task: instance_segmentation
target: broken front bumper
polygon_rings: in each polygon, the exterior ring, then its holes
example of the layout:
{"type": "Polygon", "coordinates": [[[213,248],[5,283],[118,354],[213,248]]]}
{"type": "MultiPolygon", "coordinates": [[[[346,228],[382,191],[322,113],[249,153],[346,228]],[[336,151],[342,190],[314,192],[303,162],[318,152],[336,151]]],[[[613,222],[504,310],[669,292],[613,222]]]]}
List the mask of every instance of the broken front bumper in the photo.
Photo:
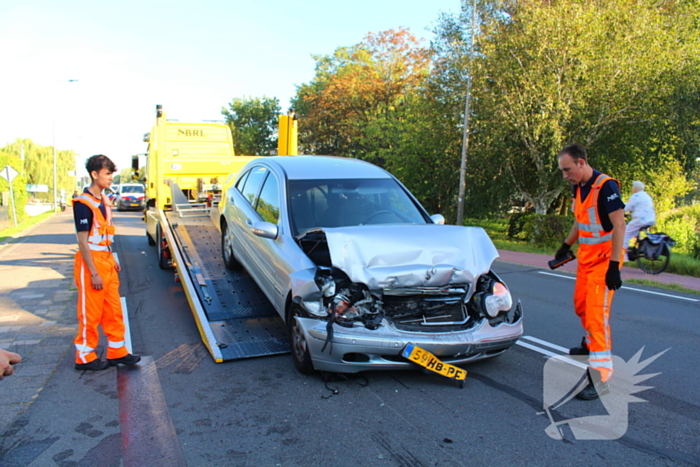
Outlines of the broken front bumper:
{"type": "Polygon", "coordinates": [[[332,342],[322,351],[327,335],[326,328],[327,322],[312,318],[296,318],[301,325],[315,370],[343,373],[354,373],[367,370],[415,368],[415,365],[402,357],[401,353],[406,344],[411,343],[425,349],[447,363],[458,365],[495,356],[503,352],[513,345],[523,334],[521,306],[519,302],[511,312],[514,316],[510,320],[492,327],[485,319],[470,329],[450,332],[418,332],[402,331],[390,326],[384,325],[375,330],[370,330],[362,326],[347,328],[334,324],[332,342]]]}

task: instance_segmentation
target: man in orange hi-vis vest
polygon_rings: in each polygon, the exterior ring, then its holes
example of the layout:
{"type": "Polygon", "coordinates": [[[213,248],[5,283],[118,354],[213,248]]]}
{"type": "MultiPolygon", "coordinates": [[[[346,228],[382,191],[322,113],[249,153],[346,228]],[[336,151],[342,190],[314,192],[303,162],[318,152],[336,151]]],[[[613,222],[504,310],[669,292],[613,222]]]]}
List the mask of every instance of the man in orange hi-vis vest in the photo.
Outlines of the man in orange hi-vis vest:
{"type": "Polygon", "coordinates": [[[569,349],[570,355],[589,355],[588,385],[576,396],[581,399],[592,400],[609,392],[608,382],[613,373],[612,346],[609,318],[614,291],[622,286],[620,271],[623,257],[623,243],[625,231],[624,204],[621,199],[618,181],[592,168],[588,163],[586,150],[582,146],[573,144],[565,147],[559,153],[558,164],[564,178],[571,183],[575,221],[568,236],[556,254],[556,259],[565,257],[574,243],[578,241],[578,263],[574,296],[574,307],[584,329],[584,337],[580,346],[569,349]]]}
{"type": "Polygon", "coordinates": [[[92,181],[91,185],[84,190],[83,194],[73,199],[73,208],[79,248],[75,258],[74,276],[78,292],[77,310],[78,330],[74,343],[76,348],[75,363],[75,370],[102,370],[111,365],[134,365],[140,361],[140,356],[129,354],[125,344],[125,328],[120,299],[118,273],[121,269],[112,252],[111,245],[116,230],[112,224],[111,205],[102,191],[111,185],[116,166],[107,156],[97,155],[89,158],[85,164],[92,181]],[[100,360],[95,351],[99,342],[98,325],[101,325],[108,341],[107,361],[100,360]]]}

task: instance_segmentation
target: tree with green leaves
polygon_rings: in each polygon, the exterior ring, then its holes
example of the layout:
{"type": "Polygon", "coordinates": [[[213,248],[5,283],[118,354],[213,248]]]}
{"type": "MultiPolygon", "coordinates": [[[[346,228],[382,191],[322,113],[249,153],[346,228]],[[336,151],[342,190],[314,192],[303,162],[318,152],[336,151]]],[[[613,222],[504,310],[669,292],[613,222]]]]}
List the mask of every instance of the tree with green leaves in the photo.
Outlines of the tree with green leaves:
{"type": "Polygon", "coordinates": [[[316,63],[315,76],[311,82],[298,87],[293,106],[300,118],[300,144],[305,152],[356,157],[361,157],[376,149],[380,142],[375,139],[366,137],[365,129],[377,120],[386,122],[401,114],[400,107],[405,105],[405,98],[419,88],[429,70],[430,60],[429,52],[406,28],[367,35],[362,42],[353,46],[337,48],[333,54],[328,56],[314,56],[316,63]]]}
{"type": "MultiPolygon", "coordinates": [[[[45,185],[49,186],[49,194],[47,200],[51,201],[53,190],[53,148],[49,146],[41,146],[28,139],[17,139],[16,141],[0,149],[0,155],[6,155],[20,158],[22,153],[24,154],[21,173],[26,181],[26,184],[45,185]]],[[[61,188],[67,193],[72,193],[76,183],[75,177],[69,175],[69,171],[75,171],[75,153],[71,150],[57,150],[56,157],[57,190],[60,195],[61,188]]]]}
{"type": "Polygon", "coordinates": [[[235,153],[241,155],[268,155],[277,148],[277,136],[278,118],[281,109],[277,98],[262,97],[262,98],[246,97],[242,98],[234,98],[227,108],[221,110],[232,131],[235,153]]]}
{"type": "MultiPolygon", "coordinates": [[[[0,150],[0,171],[4,171],[6,166],[10,166],[19,173],[12,182],[12,190],[10,190],[10,183],[4,178],[0,177],[0,193],[6,192],[13,195],[13,199],[7,199],[7,205],[2,206],[7,209],[7,211],[10,219],[20,222],[27,217],[24,207],[27,201],[26,182],[22,167],[22,162],[18,156],[9,155],[0,150]],[[14,202],[14,212],[11,208],[14,202]],[[14,219],[14,213],[17,215],[17,219],[14,219]]],[[[2,200],[0,196],[0,205],[3,205],[2,200]]]]}
{"type": "Polygon", "coordinates": [[[556,154],[566,144],[576,142],[588,147],[592,165],[620,179],[627,179],[669,157],[688,167],[694,163],[698,150],[698,96],[691,91],[698,89],[698,24],[700,8],[697,1],[675,0],[550,0],[489,1],[478,0],[481,16],[477,55],[474,65],[474,110],[480,129],[476,145],[489,145],[497,163],[502,165],[517,197],[531,204],[538,213],[546,213],[567,190],[557,169],[556,154]]]}

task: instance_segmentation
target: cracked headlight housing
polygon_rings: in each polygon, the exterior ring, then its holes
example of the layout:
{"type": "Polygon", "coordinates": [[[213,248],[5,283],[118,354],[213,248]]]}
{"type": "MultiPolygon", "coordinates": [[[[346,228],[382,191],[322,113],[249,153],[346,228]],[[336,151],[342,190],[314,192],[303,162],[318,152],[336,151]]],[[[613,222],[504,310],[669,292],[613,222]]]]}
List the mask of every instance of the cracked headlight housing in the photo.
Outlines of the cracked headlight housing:
{"type": "Polygon", "coordinates": [[[481,284],[481,291],[474,294],[474,302],[479,313],[488,319],[492,319],[497,317],[501,314],[508,311],[512,308],[513,302],[512,297],[508,289],[503,282],[498,281],[491,277],[486,276],[481,284]]]}

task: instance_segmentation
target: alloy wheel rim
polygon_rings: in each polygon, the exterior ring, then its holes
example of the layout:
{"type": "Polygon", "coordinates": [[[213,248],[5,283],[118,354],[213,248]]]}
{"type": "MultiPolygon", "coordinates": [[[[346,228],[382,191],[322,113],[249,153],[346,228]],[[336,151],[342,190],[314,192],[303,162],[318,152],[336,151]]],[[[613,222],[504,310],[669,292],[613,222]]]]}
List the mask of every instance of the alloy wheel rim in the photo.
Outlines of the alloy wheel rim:
{"type": "MultiPolygon", "coordinates": [[[[303,360],[306,353],[306,343],[303,334],[303,332],[298,324],[293,325],[293,340],[292,344],[295,355],[299,361],[303,360]]],[[[296,316],[298,315],[293,315],[292,320],[296,316]]]]}
{"type": "Polygon", "coordinates": [[[231,258],[233,254],[233,248],[232,246],[233,242],[231,233],[229,229],[226,230],[225,241],[225,250],[226,258],[227,260],[231,258]]]}

